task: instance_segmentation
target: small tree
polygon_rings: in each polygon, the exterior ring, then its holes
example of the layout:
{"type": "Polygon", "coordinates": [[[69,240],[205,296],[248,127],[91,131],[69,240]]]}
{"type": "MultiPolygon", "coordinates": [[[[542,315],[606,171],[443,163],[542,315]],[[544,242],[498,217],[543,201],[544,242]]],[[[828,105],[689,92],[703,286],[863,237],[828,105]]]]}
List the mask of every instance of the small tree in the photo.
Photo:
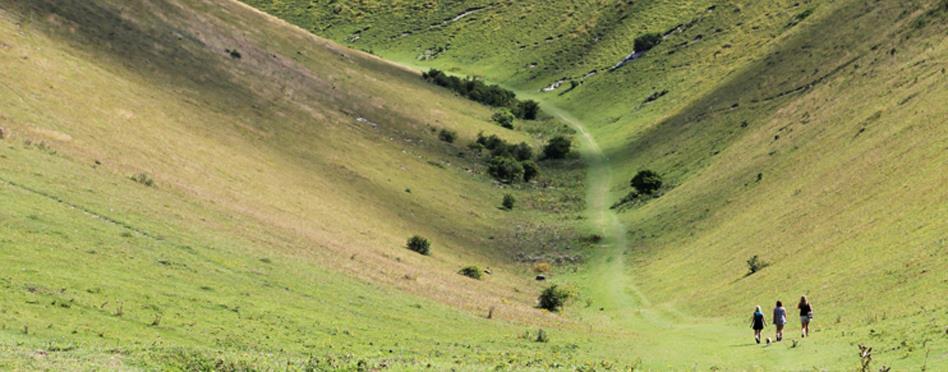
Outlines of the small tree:
{"type": "Polygon", "coordinates": [[[476,280],[481,280],[482,276],[482,271],[477,266],[469,266],[462,268],[459,272],[459,274],[463,275],[476,280]]]}
{"type": "Polygon", "coordinates": [[[539,297],[539,307],[548,310],[552,312],[556,312],[560,310],[570,296],[569,292],[567,290],[560,288],[556,285],[552,285],[544,290],[539,297]]]}
{"type": "Polygon", "coordinates": [[[527,120],[533,120],[537,119],[540,110],[539,103],[533,100],[526,100],[518,103],[513,109],[513,113],[516,117],[527,120]]]}
{"type": "Polygon", "coordinates": [[[569,138],[562,136],[555,136],[549,140],[543,151],[543,155],[545,159],[560,159],[565,158],[570,151],[571,145],[571,141],[569,138]]]}
{"type": "Polygon", "coordinates": [[[514,159],[508,156],[493,156],[488,163],[488,173],[496,179],[502,182],[511,183],[521,178],[524,173],[524,169],[522,165],[514,159]]]}
{"type": "Polygon", "coordinates": [[[496,112],[492,115],[491,119],[498,124],[504,128],[513,129],[514,114],[510,110],[506,109],[501,110],[496,112]]]}
{"type": "Polygon", "coordinates": [[[430,244],[429,240],[423,237],[415,235],[408,239],[407,248],[423,255],[430,255],[430,244]]]}
{"type": "Polygon", "coordinates": [[[521,163],[524,171],[523,176],[523,182],[529,182],[539,176],[540,172],[539,166],[532,160],[528,160],[521,163]]]}
{"type": "Polygon", "coordinates": [[[441,129],[438,135],[439,139],[443,141],[448,143],[452,143],[456,140],[457,136],[457,134],[455,131],[447,129],[441,129]]]}
{"type": "Polygon", "coordinates": [[[663,182],[659,174],[650,170],[641,170],[630,180],[630,186],[634,188],[640,194],[650,195],[660,189],[663,184],[663,182]]]}
{"type": "Polygon", "coordinates": [[[769,263],[764,261],[757,256],[759,255],[754,255],[748,259],[747,263],[749,271],[747,275],[751,275],[757,272],[770,265],[769,263]]]}
{"type": "Polygon", "coordinates": [[[515,199],[511,194],[505,194],[503,197],[502,204],[503,208],[509,210],[513,209],[516,200],[515,199]]]}
{"type": "Polygon", "coordinates": [[[533,151],[531,147],[525,142],[520,143],[510,147],[510,151],[514,158],[519,161],[525,161],[531,159],[533,156],[533,151]]]}
{"type": "Polygon", "coordinates": [[[656,46],[661,43],[662,39],[662,35],[659,33],[646,33],[648,34],[641,35],[636,38],[634,42],[634,51],[638,53],[648,51],[656,46]]]}

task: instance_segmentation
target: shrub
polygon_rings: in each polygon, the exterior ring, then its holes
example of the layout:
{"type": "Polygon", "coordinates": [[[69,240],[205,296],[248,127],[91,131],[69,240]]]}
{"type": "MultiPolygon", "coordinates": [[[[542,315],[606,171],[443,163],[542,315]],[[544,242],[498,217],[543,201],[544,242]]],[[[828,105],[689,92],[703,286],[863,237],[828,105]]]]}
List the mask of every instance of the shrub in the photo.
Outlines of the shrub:
{"type": "Polygon", "coordinates": [[[510,194],[505,194],[503,197],[502,204],[503,208],[504,208],[508,210],[514,209],[513,208],[515,204],[515,198],[510,194]]]}
{"type": "Polygon", "coordinates": [[[659,174],[650,170],[640,170],[630,181],[630,186],[634,188],[639,194],[651,195],[655,192],[660,189],[663,184],[663,182],[659,174]]]}
{"type": "Polygon", "coordinates": [[[749,271],[747,275],[750,275],[755,273],[770,265],[769,263],[762,260],[756,255],[752,255],[747,261],[749,271]]]}
{"type": "Polygon", "coordinates": [[[533,151],[531,147],[524,142],[519,143],[519,144],[511,146],[510,151],[512,156],[519,161],[524,161],[532,159],[533,155],[533,151]]]}
{"type": "Polygon", "coordinates": [[[408,239],[407,248],[423,255],[430,255],[430,244],[429,240],[421,236],[415,235],[408,239]]]}
{"type": "Polygon", "coordinates": [[[653,48],[661,43],[662,39],[662,35],[659,33],[646,33],[648,34],[641,35],[636,38],[634,42],[634,51],[638,53],[647,51],[653,48]]]}
{"type": "Polygon", "coordinates": [[[552,312],[557,312],[562,308],[570,296],[570,294],[567,290],[560,288],[556,285],[552,285],[544,290],[539,297],[539,307],[552,312]]]}
{"type": "Polygon", "coordinates": [[[483,133],[479,133],[476,142],[480,144],[485,148],[493,151],[499,149],[505,149],[510,146],[503,140],[496,135],[484,136],[483,133]]]}
{"type": "Polygon", "coordinates": [[[523,182],[529,182],[539,176],[540,172],[539,166],[532,160],[528,160],[521,163],[524,171],[523,176],[523,182]]]}
{"type": "Polygon", "coordinates": [[[439,139],[443,141],[448,143],[452,143],[456,140],[457,136],[457,134],[455,131],[447,129],[441,129],[438,135],[439,139]]]}
{"type": "Polygon", "coordinates": [[[150,187],[154,186],[155,183],[153,179],[146,173],[142,172],[143,173],[138,173],[130,177],[131,179],[132,180],[143,185],[150,187]]]}
{"type": "Polygon", "coordinates": [[[537,337],[534,342],[545,343],[549,341],[549,339],[546,333],[543,329],[539,329],[537,335],[537,337]]]}
{"type": "Polygon", "coordinates": [[[508,156],[493,156],[488,163],[488,173],[500,182],[510,183],[521,178],[524,173],[524,169],[522,165],[514,159],[508,156]]]}
{"type": "Polygon", "coordinates": [[[543,157],[546,159],[560,159],[565,158],[570,151],[571,145],[571,140],[563,136],[557,136],[550,139],[543,150],[543,157]]]}
{"type": "Polygon", "coordinates": [[[513,124],[514,118],[513,112],[512,114],[510,110],[504,109],[494,113],[491,118],[494,122],[505,128],[512,129],[514,128],[513,124]]]}
{"type": "Polygon", "coordinates": [[[527,100],[518,103],[513,109],[513,113],[516,117],[527,120],[533,120],[537,119],[540,108],[538,102],[531,100],[527,100]]]}
{"type": "Polygon", "coordinates": [[[459,274],[466,276],[473,279],[480,280],[482,277],[482,271],[477,266],[469,266],[462,268],[459,272],[459,274]]]}

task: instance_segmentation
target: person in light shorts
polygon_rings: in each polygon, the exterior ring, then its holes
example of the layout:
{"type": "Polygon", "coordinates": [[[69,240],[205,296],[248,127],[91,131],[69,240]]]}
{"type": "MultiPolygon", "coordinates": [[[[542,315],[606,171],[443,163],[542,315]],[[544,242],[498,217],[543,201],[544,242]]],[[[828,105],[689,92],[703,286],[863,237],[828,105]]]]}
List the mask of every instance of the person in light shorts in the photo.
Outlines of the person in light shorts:
{"type": "Polygon", "coordinates": [[[801,329],[802,337],[808,337],[810,332],[809,325],[813,317],[813,309],[806,296],[802,296],[798,305],[801,323],[801,329]]]}
{"type": "Polygon", "coordinates": [[[775,337],[775,341],[782,341],[783,335],[783,331],[784,327],[787,322],[787,312],[780,300],[776,301],[776,306],[773,311],[773,322],[775,326],[776,330],[775,337]]]}

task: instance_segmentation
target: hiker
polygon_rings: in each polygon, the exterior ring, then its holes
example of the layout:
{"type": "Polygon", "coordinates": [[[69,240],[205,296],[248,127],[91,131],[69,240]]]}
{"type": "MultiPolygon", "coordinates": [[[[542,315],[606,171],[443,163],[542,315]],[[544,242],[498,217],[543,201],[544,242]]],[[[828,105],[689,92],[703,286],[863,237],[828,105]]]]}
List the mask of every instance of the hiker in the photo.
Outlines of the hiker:
{"type": "Polygon", "coordinates": [[[759,344],[761,341],[761,331],[763,330],[765,322],[764,314],[763,314],[759,305],[757,305],[754,313],[752,319],[752,327],[754,331],[755,337],[755,341],[759,344]]]}
{"type": "Polygon", "coordinates": [[[787,322],[787,313],[780,300],[776,300],[776,306],[773,311],[773,322],[776,328],[775,339],[777,342],[782,341],[784,327],[787,322]]]}
{"type": "Polygon", "coordinates": [[[802,337],[806,337],[810,334],[809,326],[810,322],[813,318],[813,311],[812,306],[809,302],[805,295],[801,297],[799,305],[798,303],[798,308],[800,312],[800,316],[802,331],[802,337]]]}

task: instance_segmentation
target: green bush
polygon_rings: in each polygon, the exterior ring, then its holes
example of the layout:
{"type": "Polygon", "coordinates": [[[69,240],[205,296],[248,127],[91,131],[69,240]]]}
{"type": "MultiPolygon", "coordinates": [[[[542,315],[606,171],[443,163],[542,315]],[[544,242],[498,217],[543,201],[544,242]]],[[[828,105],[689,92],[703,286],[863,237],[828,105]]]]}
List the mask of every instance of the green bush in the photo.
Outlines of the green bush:
{"type": "Polygon", "coordinates": [[[516,160],[520,161],[524,161],[532,159],[533,155],[533,149],[529,145],[524,142],[519,143],[510,147],[510,153],[516,160]]]}
{"type": "Polygon", "coordinates": [[[540,172],[539,166],[532,160],[528,160],[521,163],[524,171],[523,176],[523,182],[529,182],[539,176],[540,172]]]}
{"type": "Polygon", "coordinates": [[[549,341],[549,337],[543,329],[539,329],[536,337],[535,342],[543,343],[547,343],[549,341]]]}
{"type": "Polygon", "coordinates": [[[512,110],[514,115],[518,118],[526,120],[536,120],[538,116],[540,110],[539,103],[535,101],[531,100],[526,100],[518,103],[512,110]]]}
{"type": "Polygon", "coordinates": [[[457,136],[457,134],[455,131],[447,129],[441,129],[439,132],[438,136],[440,140],[448,143],[452,143],[456,140],[457,136]]]}
{"type": "Polygon", "coordinates": [[[651,195],[660,189],[663,184],[663,182],[659,174],[650,170],[640,170],[630,181],[630,186],[634,188],[639,194],[651,195]]]}
{"type": "Polygon", "coordinates": [[[544,159],[560,159],[565,158],[570,151],[571,145],[571,140],[563,136],[555,136],[549,140],[543,151],[543,155],[544,159]]]}
{"type": "Polygon", "coordinates": [[[130,179],[136,182],[146,186],[151,187],[155,185],[155,183],[153,179],[146,173],[142,172],[143,173],[138,173],[130,177],[130,179]]]}
{"type": "Polygon", "coordinates": [[[544,290],[538,298],[540,308],[553,312],[557,312],[563,307],[570,296],[570,294],[567,290],[560,288],[556,285],[552,285],[544,290]]]}
{"type": "Polygon", "coordinates": [[[482,271],[477,266],[469,266],[462,268],[459,272],[459,274],[463,275],[476,280],[481,280],[482,276],[482,271]]]}
{"type": "Polygon", "coordinates": [[[637,53],[644,52],[649,50],[660,44],[662,40],[662,35],[659,33],[648,33],[643,35],[638,36],[634,41],[634,51],[637,53]]]}
{"type": "Polygon", "coordinates": [[[511,183],[521,178],[524,173],[524,169],[522,165],[514,159],[508,156],[493,156],[488,163],[488,173],[496,179],[505,183],[511,183]]]}
{"type": "Polygon", "coordinates": [[[512,114],[510,110],[504,109],[494,113],[491,118],[494,122],[505,128],[512,129],[514,128],[513,124],[514,118],[513,112],[512,114]]]}
{"type": "Polygon", "coordinates": [[[754,255],[747,260],[748,269],[749,271],[747,274],[748,276],[757,272],[770,265],[769,263],[764,261],[757,256],[759,255],[754,255]]]}
{"type": "Polygon", "coordinates": [[[505,209],[509,210],[513,209],[514,206],[516,201],[514,197],[510,194],[505,194],[503,197],[502,201],[502,205],[505,209]]]}
{"type": "Polygon", "coordinates": [[[429,240],[421,236],[415,235],[408,239],[407,248],[423,255],[430,255],[430,244],[429,240]]]}
{"type": "Polygon", "coordinates": [[[509,146],[509,144],[498,136],[493,134],[489,136],[484,136],[483,133],[479,133],[476,142],[481,145],[485,148],[494,151],[500,149],[506,150],[509,146]]]}

